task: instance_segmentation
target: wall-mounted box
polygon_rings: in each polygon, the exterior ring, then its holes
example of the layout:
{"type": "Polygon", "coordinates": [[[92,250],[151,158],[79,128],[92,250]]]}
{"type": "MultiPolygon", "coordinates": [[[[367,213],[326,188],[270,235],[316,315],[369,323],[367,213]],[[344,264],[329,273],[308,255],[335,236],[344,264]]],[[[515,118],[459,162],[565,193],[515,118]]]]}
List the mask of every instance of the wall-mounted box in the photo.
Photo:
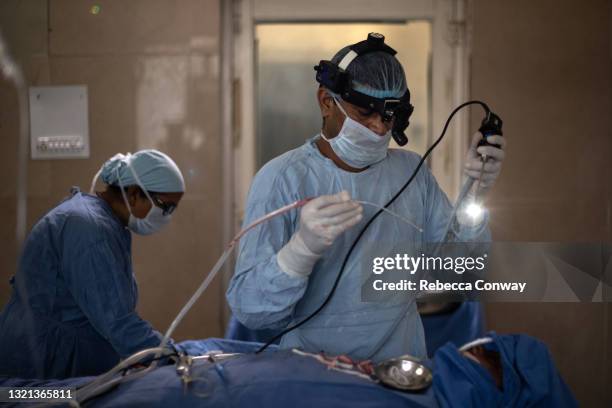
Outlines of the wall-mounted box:
{"type": "Polygon", "coordinates": [[[88,94],[86,86],[58,86],[30,87],[29,93],[30,113],[31,159],[64,159],[89,158],[88,94]]]}

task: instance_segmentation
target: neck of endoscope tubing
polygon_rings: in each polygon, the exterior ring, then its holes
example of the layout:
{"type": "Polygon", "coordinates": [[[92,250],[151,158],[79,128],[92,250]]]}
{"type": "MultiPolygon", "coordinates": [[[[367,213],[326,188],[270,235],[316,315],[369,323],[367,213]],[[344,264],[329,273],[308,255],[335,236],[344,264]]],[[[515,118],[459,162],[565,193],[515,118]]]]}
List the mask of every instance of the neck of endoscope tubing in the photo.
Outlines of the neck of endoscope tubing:
{"type": "MultiPolygon", "coordinates": [[[[305,319],[298,323],[285,329],[263,345],[255,354],[261,353],[277,340],[286,334],[301,326],[309,321],[315,316],[328,304],[336,290],[339,282],[349,258],[360,239],[371,224],[384,210],[380,209],[375,214],[366,224],[361,230],[351,246],[343,262],[339,272],[335,280],[331,290],[321,305],[305,319]]],[[[402,187],[382,208],[388,208],[410,184],[416,176],[426,159],[442,140],[454,115],[460,110],[467,106],[475,104],[481,105],[487,114],[491,111],[487,104],[478,100],[472,100],[461,104],[452,111],[448,118],[440,135],[437,140],[433,143],[422,157],[413,173],[402,187]]]]}

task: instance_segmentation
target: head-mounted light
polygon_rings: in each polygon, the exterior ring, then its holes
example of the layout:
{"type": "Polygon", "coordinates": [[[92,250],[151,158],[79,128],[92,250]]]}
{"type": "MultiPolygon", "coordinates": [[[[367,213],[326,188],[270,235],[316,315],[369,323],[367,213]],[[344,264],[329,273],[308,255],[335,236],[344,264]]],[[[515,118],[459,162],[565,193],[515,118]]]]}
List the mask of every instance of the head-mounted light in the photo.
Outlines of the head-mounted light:
{"type": "Polygon", "coordinates": [[[338,64],[323,59],[313,68],[317,71],[316,79],[322,86],[339,95],[347,102],[368,110],[378,113],[385,122],[393,121],[392,135],[395,141],[401,146],[405,145],[408,140],[404,132],[409,124],[409,119],[415,108],[410,103],[410,93],[408,88],[402,98],[375,98],[352,89],[350,75],[346,70],[352,61],[360,56],[370,52],[381,51],[394,56],[396,51],[384,43],[384,35],[376,33],[369,33],[367,40],[351,45],[349,51],[338,64]]]}

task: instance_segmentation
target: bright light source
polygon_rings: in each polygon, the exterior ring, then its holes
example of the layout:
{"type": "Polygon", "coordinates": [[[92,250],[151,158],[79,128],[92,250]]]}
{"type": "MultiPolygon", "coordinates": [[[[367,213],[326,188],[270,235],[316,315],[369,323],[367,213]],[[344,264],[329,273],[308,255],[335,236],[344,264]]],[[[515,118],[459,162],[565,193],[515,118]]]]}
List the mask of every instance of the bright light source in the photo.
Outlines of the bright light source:
{"type": "Polygon", "coordinates": [[[470,202],[467,206],[465,210],[466,214],[470,217],[475,221],[476,221],[482,217],[483,213],[483,209],[481,205],[475,202],[470,202]]]}

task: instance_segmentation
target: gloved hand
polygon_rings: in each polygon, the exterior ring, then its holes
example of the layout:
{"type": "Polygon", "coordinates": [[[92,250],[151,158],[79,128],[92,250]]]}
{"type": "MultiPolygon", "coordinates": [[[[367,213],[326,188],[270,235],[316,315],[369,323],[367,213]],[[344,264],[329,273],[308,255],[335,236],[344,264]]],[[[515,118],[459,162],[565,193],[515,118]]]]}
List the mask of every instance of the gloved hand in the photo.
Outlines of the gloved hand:
{"type": "Polygon", "coordinates": [[[476,132],[473,136],[470,146],[467,152],[464,169],[467,176],[477,180],[480,176],[482,165],[481,155],[486,155],[488,159],[484,167],[479,190],[481,194],[486,193],[494,184],[501,171],[502,163],[505,156],[504,150],[506,145],[506,139],[498,135],[489,136],[488,141],[493,144],[498,144],[502,148],[498,148],[491,146],[483,146],[477,147],[478,143],[483,137],[480,132],[476,132]]]}
{"type": "Polygon", "coordinates": [[[300,225],[297,231],[290,240],[277,254],[277,261],[281,270],[291,276],[306,276],[310,274],[315,263],[332,244],[337,237],[346,230],[359,222],[362,218],[362,205],[351,201],[349,193],[344,191],[338,194],[321,196],[312,200],[302,208],[300,216],[300,225]]]}

